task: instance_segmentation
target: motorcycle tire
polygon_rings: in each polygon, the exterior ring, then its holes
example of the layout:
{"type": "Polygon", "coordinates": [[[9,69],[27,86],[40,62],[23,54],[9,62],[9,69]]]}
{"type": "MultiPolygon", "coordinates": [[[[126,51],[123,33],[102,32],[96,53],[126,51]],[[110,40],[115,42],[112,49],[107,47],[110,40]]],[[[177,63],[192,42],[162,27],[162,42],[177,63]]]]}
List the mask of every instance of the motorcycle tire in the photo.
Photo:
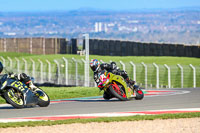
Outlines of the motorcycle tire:
{"type": "Polygon", "coordinates": [[[43,107],[47,107],[50,103],[50,98],[49,97],[42,89],[38,88],[37,87],[36,92],[38,95],[38,106],[43,107]]]}
{"type": "Polygon", "coordinates": [[[108,92],[105,91],[103,95],[103,97],[105,100],[109,100],[114,97],[115,96],[113,96],[108,92]]]}
{"type": "Polygon", "coordinates": [[[18,109],[24,108],[24,103],[23,96],[22,92],[18,91],[17,90],[13,88],[9,88],[8,90],[3,93],[5,94],[3,94],[6,101],[14,107],[18,109]],[[22,95],[19,96],[20,93],[22,95]],[[16,95],[18,95],[18,96],[17,98],[16,95]]]}
{"type": "Polygon", "coordinates": [[[142,100],[144,98],[144,94],[142,90],[139,88],[135,90],[136,95],[135,99],[138,100],[142,100]]]}
{"type": "Polygon", "coordinates": [[[127,101],[128,100],[124,91],[125,90],[123,90],[116,85],[110,85],[109,90],[111,93],[113,95],[117,98],[122,101],[127,101]]]}

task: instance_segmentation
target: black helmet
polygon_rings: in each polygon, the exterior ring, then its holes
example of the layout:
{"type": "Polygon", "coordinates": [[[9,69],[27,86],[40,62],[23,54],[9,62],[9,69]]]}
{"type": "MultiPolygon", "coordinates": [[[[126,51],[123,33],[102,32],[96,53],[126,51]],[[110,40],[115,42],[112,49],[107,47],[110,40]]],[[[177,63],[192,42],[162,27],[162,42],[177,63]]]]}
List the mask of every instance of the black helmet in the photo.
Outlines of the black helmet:
{"type": "Polygon", "coordinates": [[[115,62],[111,62],[111,69],[113,70],[117,68],[117,66],[115,62]]]}
{"type": "Polygon", "coordinates": [[[3,65],[0,60],[0,74],[3,70],[3,65]]]}

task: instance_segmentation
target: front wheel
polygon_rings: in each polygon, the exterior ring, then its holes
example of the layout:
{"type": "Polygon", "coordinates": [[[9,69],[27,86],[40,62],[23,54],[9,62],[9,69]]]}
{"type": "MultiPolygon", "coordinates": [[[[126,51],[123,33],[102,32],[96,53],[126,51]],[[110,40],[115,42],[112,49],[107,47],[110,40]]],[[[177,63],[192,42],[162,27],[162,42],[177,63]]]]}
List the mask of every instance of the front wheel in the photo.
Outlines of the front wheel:
{"type": "Polygon", "coordinates": [[[127,101],[128,100],[124,90],[120,88],[117,84],[112,84],[111,86],[110,84],[109,90],[112,94],[113,95],[117,98],[122,101],[127,101]]]}
{"type": "Polygon", "coordinates": [[[42,89],[38,88],[34,91],[36,92],[36,96],[38,96],[38,105],[41,107],[47,107],[50,103],[50,98],[49,97],[42,89]]]}
{"type": "Polygon", "coordinates": [[[20,108],[24,108],[24,103],[23,96],[22,92],[19,91],[13,88],[9,88],[9,90],[8,88],[6,92],[4,92],[3,96],[4,94],[4,97],[8,103],[9,103],[14,107],[20,109],[20,108]]]}
{"type": "Polygon", "coordinates": [[[142,90],[139,88],[135,90],[136,95],[135,99],[138,100],[142,100],[144,98],[144,94],[142,90]]]}

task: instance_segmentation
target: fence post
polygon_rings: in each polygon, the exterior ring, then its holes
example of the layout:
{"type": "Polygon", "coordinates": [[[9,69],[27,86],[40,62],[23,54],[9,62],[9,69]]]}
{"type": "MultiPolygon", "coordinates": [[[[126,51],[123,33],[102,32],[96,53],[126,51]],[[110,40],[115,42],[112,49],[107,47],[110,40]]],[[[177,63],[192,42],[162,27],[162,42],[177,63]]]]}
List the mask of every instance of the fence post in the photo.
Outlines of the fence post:
{"type": "Polygon", "coordinates": [[[38,60],[40,63],[40,82],[43,83],[43,63],[39,58],[38,60]]]}
{"type": "Polygon", "coordinates": [[[191,63],[190,66],[193,70],[193,87],[196,88],[196,69],[191,63]]]}
{"type": "Polygon", "coordinates": [[[136,66],[131,60],[130,63],[133,67],[133,80],[136,81],[136,66]]]}
{"type": "Polygon", "coordinates": [[[5,67],[6,66],[6,62],[4,57],[3,59],[2,55],[1,58],[3,61],[3,66],[5,67]]]}
{"type": "Polygon", "coordinates": [[[36,78],[35,75],[35,71],[36,73],[35,68],[35,62],[31,57],[30,59],[32,63],[32,75],[35,79],[36,78]]]}
{"type": "Polygon", "coordinates": [[[22,57],[23,62],[24,60],[25,70],[26,75],[28,73],[27,68],[27,61],[23,58],[22,57]]]}
{"type": "Polygon", "coordinates": [[[59,63],[55,58],[54,61],[56,63],[57,67],[57,84],[60,84],[60,77],[59,79],[60,75],[60,70],[59,63]]]}
{"type": "Polygon", "coordinates": [[[75,75],[76,81],[75,79],[76,84],[75,82],[76,86],[78,86],[78,67],[77,60],[74,58],[71,59],[75,62],[75,75]]]}
{"type": "Polygon", "coordinates": [[[85,78],[86,82],[85,86],[89,87],[89,34],[83,34],[83,35],[85,38],[85,49],[86,53],[85,60],[85,78]]]}
{"type": "Polygon", "coordinates": [[[64,56],[63,59],[65,62],[65,84],[68,85],[69,84],[68,77],[68,61],[64,56]]]}
{"type": "Polygon", "coordinates": [[[7,52],[7,47],[6,38],[4,38],[4,52],[7,52]]]}
{"type": "Polygon", "coordinates": [[[45,38],[42,38],[43,42],[42,40],[42,43],[43,55],[45,55],[45,51],[46,53],[45,48],[45,38]]]}
{"type": "Polygon", "coordinates": [[[48,63],[48,81],[51,82],[51,64],[46,58],[46,62],[48,63]]]}
{"type": "MultiPolygon", "coordinates": [[[[87,78],[86,72],[86,68],[84,71],[84,75],[85,79],[84,84],[85,88],[87,86],[87,82],[86,78],[87,78]]],[[[85,66],[86,62],[84,59],[83,59],[81,59],[85,66]]]]}
{"type": "Polygon", "coordinates": [[[153,63],[154,67],[155,65],[156,71],[156,87],[158,90],[159,86],[159,68],[157,64],[153,63]]]}
{"type": "Polygon", "coordinates": [[[168,71],[168,88],[171,88],[171,76],[170,67],[168,65],[164,64],[165,68],[166,67],[168,71]]]}
{"type": "Polygon", "coordinates": [[[180,68],[181,72],[181,88],[183,88],[184,82],[183,78],[184,79],[183,71],[183,67],[179,64],[176,65],[180,68]]]}
{"type": "Polygon", "coordinates": [[[29,43],[30,47],[30,53],[31,55],[33,50],[32,49],[32,43],[33,45],[32,40],[32,36],[30,39],[30,45],[29,43]]]}
{"type": "Polygon", "coordinates": [[[148,77],[147,79],[148,74],[147,76],[148,73],[147,66],[148,65],[144,64],[144,62],[140,63],[144,66],[145,70],[145,89],[147,89],[147,85],[148,77]]]}
{"type": "Polygon", "coordinates": [[[120,63],[123,67],[124,72],[125,70],[125,65],[121,60],[120,63]]]}
{"type": "Polygon", "coordinates": [[[12,69],[12,65],[13,67],[12,63],[13,65],[12,60],[10,57],[7,57],[10,63],[9,62],[10,68],[11,69],[12,69]]]}
{"type": "Polygon", "coordinates": [[[17,62],[17,72],[20,73],[20,62],[18,58],[16,56],[15,58],[17,62]]]}

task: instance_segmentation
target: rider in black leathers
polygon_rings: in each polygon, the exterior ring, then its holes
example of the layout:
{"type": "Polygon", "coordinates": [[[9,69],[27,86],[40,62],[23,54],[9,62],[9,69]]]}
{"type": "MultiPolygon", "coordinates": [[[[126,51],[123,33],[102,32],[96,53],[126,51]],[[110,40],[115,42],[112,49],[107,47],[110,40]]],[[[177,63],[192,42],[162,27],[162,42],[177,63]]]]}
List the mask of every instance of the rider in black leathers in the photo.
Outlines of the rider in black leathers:
{"type": "MultiPolygon", "coordinates": [[[[94,79],[97,84],[97,87],[100,82],[98,75],[100,73],[101,73],[102,70],[105,70],[112,73],[117,75],[121,75],[124,78],[128,85],[134,85],[135,81],[129,79],[131,78],[128,77],[128,73],[127,75],[126,71],[118,69],[120,68],[118,67],[117,66],[115,62],[111,62],[111,64],[105,63],[100,64],[100,63],[97,59],[93,59],[90,63],[90,66],[94,73],[94,79]]],[[[109,99],[113,97],[114,96],[112,96],[105,91],[103,96],[105,100],[106,99],[109,99]]],[[[101,88],[100,88],[98,89],[103,89],[101,88]]]]}
{"type": "MultiPolygon", "coordinates": [[[[30,77],[26,74],[25,73],[17,74],[9,73],[11,74],[6,75],[10,78],[14,78],[19,80],[20,81],[25,83],[30,89],[35,90],[33,89],[37,88],[32,82],[30,77]]],[[[3,70],[3,64],[1,62],[0,60],[0,75],[3,70]]],[[[1,82],[0,85],[2,84],[1,82]]]]}

